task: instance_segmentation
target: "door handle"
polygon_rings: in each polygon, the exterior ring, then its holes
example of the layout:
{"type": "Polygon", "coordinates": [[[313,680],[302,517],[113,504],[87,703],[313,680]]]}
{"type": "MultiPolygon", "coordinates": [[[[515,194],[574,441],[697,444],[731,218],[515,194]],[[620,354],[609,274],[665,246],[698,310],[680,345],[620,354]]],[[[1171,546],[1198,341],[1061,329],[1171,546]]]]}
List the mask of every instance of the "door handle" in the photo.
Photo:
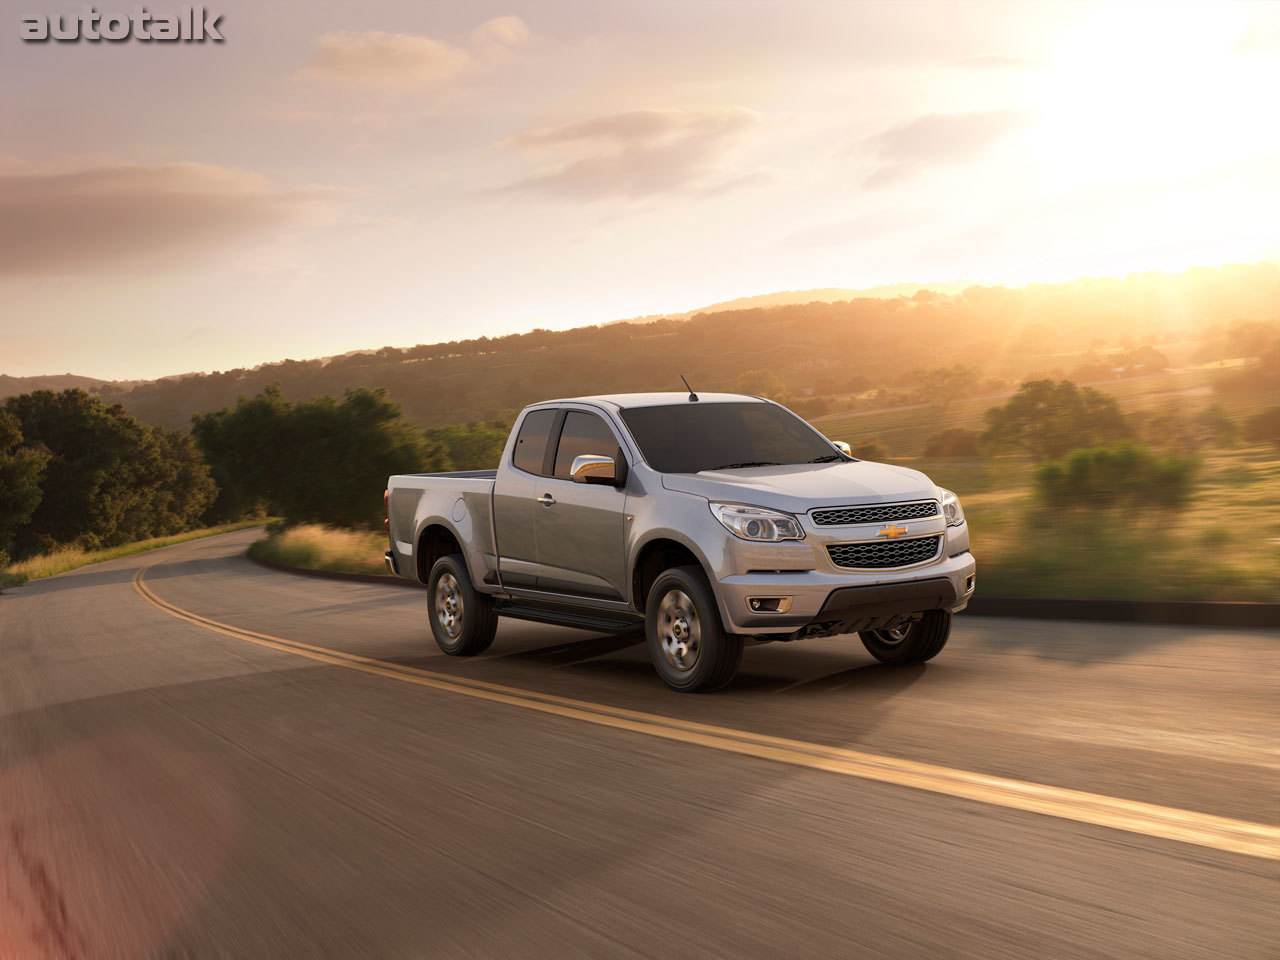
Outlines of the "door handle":
{"type": "Polygon", "coordinates": [[[545,494],[537,498],[537,502],[542,504],[545,506],[550,506],[556,503],[556,499],[549,494],[545,494]]]}

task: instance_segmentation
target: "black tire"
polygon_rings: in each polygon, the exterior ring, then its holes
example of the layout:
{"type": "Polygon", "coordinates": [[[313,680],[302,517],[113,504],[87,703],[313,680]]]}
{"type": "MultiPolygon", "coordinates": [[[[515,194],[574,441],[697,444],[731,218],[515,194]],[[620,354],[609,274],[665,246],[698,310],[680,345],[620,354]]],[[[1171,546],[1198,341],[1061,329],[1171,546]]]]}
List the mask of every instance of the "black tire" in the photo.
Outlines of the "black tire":
{"type": "Polygon", "coordinates": [[[491,645],[496,632],[498,617],[491,598],[475,590],[462,555],[456,554],[438,559],[428,575],[428,616],[434,637],[441,650],[450,656],[472,656],[483,652],[491,645]]]}
{"type": "Polygon", "coordinates": [[[923,612],[919,619],[913,620],[892,631],[886,630],[864,631],[859,634],[864,646],[875,658],[884,663],[894,665],[922,663],[936,656],[945,646],[951,629],[952,615],[948,610],[935,609],[923,612]]]}
{"type": "Polygon", "coordinates": [[[744,638],[724,632],[716,601],[701,569],[692,565],[665,570],[654,582],[647,597],[645,633],[651,659],[660,677],[674,690],[681,692],[707,692],[721,688],[733,679],[741,660],[744,638]],[[670,652],[664,644],[664,635],[672,646],[670,652]]]}

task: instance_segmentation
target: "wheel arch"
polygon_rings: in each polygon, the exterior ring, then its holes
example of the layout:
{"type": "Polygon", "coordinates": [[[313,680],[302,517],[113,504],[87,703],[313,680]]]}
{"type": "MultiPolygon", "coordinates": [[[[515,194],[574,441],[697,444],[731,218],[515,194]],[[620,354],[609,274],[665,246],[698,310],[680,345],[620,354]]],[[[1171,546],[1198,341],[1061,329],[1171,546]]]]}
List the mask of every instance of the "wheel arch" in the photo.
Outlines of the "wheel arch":
{"type": "Polygon", "coordinates": [[[662,531],[654,534],[635,549],[631,566],[630,584],[633,606],[643,614],[649,590],[656,578],[664,571],[673,567],[690,565],[698,567],[702,572],[715,597],[714,581],[708,564],[693,544],[672,531],[662,531]]]}
{"type": "Polygon", "coordinates": [[[462,554],[473,582],[477,581],[467,561],[466,552],[457,531],[441,518],[429,518],[418,532],[415,544],[415,558],[418,581],[425,583],[433,566],[441,557],[453,554],[462,554]]]}

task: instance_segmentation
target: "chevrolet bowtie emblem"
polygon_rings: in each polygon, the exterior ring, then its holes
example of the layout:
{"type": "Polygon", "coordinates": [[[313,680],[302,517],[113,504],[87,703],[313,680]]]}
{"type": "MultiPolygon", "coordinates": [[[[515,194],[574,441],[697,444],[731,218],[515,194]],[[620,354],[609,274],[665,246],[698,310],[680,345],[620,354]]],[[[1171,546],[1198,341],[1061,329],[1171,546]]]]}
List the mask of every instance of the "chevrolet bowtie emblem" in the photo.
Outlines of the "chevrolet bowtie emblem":
{"type": "Polygon", "coordinates": [[[892,524],[877,532],[877,536],[886,536],[890,538],[895,538],[908,532],[908,527],[904,526],[900,527],[895,524],[892,524]]]}

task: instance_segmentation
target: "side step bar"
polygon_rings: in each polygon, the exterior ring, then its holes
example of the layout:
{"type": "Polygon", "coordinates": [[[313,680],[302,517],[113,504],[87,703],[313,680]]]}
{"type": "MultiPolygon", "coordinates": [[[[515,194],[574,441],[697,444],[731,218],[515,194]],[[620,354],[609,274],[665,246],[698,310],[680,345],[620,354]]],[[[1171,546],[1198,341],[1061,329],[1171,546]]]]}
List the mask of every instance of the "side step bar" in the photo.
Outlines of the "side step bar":
{"type": "Polygon", "coordinates": [[[578,608],[566,608],[553,605],[513,600],[500,600],[495,602],[495,610],[499,615],[511,618],[551,624],[599,632],[620,633],[642,627],[645,619],[639,615],[611,614],[600,612],[586,612],[578,608]]]}

